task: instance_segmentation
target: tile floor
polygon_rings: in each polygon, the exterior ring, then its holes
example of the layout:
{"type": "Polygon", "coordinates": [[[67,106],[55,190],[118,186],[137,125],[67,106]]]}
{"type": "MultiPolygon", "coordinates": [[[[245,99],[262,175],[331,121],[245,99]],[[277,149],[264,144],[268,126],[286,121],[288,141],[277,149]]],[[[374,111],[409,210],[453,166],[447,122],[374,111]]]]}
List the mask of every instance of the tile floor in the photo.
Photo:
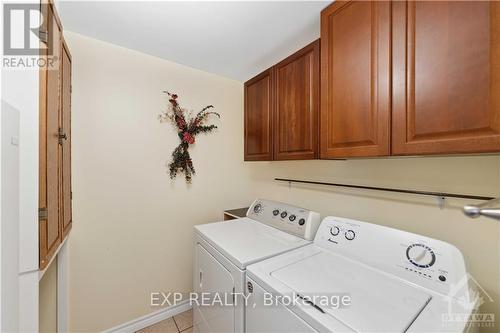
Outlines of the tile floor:
{"type": "Polygon", "coordinates": [[[153,325],[142,329],[136,332],[137,333],[192,333],[193,331],[193,319],[192,310],[188,310],[175,316],[162,321],[157,323],[153,325]]]}

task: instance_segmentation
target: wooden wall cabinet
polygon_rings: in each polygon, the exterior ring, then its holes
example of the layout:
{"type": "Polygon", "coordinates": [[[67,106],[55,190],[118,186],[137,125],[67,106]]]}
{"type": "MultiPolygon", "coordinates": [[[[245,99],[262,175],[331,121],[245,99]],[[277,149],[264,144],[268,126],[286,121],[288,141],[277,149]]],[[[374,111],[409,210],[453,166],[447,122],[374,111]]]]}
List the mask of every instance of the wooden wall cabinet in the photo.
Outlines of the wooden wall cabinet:
{"type": "Polygon", "coordinates": [[[245,161],[314,159],[318,157],[319,78],[319,56],[320,48],[319,39],[274,66],[246,82],[244,88],[245,100],[244,110],[245,114],[244,157],[245,161]]]}
{"type": "Polygon", "coordinates": [[[392,130],[392,151],[394,155],[451,153],[471,153],[500,151],[500,3],[493,1],[474,1],[470,2],[456,1],[409,1],[411,2],[392,2],[393,18],[393,107],[392,130]]]}
{"type": "Polygon", "coordinates": [[[336,1],[321,12],[321,158],[360,157],[387,155],[415,155],[500,152],[500,3],[493,1],[336,1]]]}
{"type": "Polygon", "coordinates": [[[321,137],[321,158],[328,158],[390,155],[390,150],[390,21],[390,3],[381,1],[337,1],[321,12],[321,137]]]}
{"type": "MultiPolygon", "coordinates": [[[[46,45],[52,45],[52,54],[58,58],[57,66],[40,69],[40,107],[39,154],[39,268],[44,269],[53,257],[71,228],[72,223],[71,212],[71,62],[71,56],[62,35],[62,28],[53,3],[42,3],[42,12],[45,19],[41,29],[47,32],[47,38],[46,45]]],[[[41,57],[48,57],[48,50],[41,52],[41,57]]]]}
{"type": "Polygon", "coordinates": [[[245,83],[244,88],[244,157],[246,161],[272,160],[272,139],[273,133],[272,129],[273,111],[273,69],[268,69],[245,83]]]}
{"type": "Polygon", "coordinates": [[[307,159],[314,159],[318,157],[319,88],[319,66],[320,44],[317,40],[274,66],[275,91],[274,98],[275,105],[274,114],[274,160],[307,159]]]}

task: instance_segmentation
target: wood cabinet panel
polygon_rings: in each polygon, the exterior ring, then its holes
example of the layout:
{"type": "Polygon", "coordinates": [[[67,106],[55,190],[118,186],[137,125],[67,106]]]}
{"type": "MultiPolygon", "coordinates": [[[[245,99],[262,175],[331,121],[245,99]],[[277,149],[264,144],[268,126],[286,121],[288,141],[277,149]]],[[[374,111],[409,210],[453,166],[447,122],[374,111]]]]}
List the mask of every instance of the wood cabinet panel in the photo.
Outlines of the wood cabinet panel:
{"type": "Polygon", "coordinates": [[[318,157],[318,128],[319,106],[319,55],[320,50],[319,39],[292,55],[275,66],[275,83],[274,144],[274,160],[302,159],[313,159],[318,157]]]}
{"type": "Polygon", "coordinates": [[[72,222],[72,203],[71,174],[71,56],[68,47],[64,41],[62,44],[62,63],[61,68],[62,72],[61,79],[61,118],[62,132],[65,137],[66,138],[61,140],[61,178],[60,182],[61,186],[61,218],[62,216],[61,227],[62,237],[64,238],[71,228],[72,222]]]}
{"type": "Polygon", "coordinates": [[[390,18],[391,3],[384,1],[337,1],[321,12],[321,135],[320,140],[321,158],[328,158],[389,155],[390,151],[390,18]]]}
{"type": "Polygon", "coordinates": [[[269,69],[250,80],[245,83],[244,92],[244,122],[244,159],[247,161],[268,160],[272,160],[272,137],[273,91],[272,86],[273,78],[273,70],[269,69]]]}
{"type": "Polygon", "coordinates": [[[434,2],[393,2],[393,134],[392,143],[393,154],[422,154],[479,152],[500,151],[500,3],[477,1],[470,2],[450,1],[434,2]]]}
{"type": "Polygon", "coordinates": [[[41,29],[47,37],[47,42],[41,47],[40,56],[49,60],[50,65],[39,70],[40,85],[39,104],[40,108],[39,135],[39,266],[41,270],[45,269],[56,253],[71,228],[72,222],[71,213],[71,56],[62,36],[62,27],[53,3],[49,1],[41,4],[42,13],[44,20],[41,29]]]}
{"type": "MultiPolygon", "coordinates": [[[[39,168],[40,176],[40,209],[45,212],[45,218],[41,219],[39,224],[40,244],[40,268],[46,267],[50,258],[54,254],[62,240],[59,222],[59,196],[60,194],[58,185],[59,181],[59,148],[58,137],[59,125],[60,87],[59,82],[60,68],[48,68],[41,70],[41,100],[44,104],[40,104],[40,164],[39,168]]],[[[53,55],[61,55],[60,43],[61,33],[61,28],[55,14],[52,6],[47,5],[45,11],[47,16],[48,44],[53,46],[53,55]]],[[[46,53],[41,56],[47,56],[46,53]]]]}

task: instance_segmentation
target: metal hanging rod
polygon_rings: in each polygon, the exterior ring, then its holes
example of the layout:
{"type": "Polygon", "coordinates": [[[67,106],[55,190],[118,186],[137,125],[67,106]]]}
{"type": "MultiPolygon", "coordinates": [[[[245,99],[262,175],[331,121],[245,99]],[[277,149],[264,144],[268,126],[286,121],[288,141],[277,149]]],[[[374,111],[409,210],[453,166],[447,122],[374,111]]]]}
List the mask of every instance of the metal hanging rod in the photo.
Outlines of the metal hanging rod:
{"type": "Polygon", "coordinates": [[[465,215],[472,218],[476,218],[482,215],[488,217],[495,219],[500,220],[500,205],[500,198],[498,198],[476,205],[467,205],[463,207],[463,211],[465,215]]]}
{"type": "Polygon", "coordinates": [[[494,199],[494,197],[452,193],[412,190],[392,188],[388,188],[368,186],[357,185],[337,183],[324,182],[304,180],[281,178],[275,178],[276,181],[280,181],[292,183],[299,183],[330,186],[372,190],[412,194],[430,196],[442,198],[458,198],[476,200],[490,200],[494,199]]]}

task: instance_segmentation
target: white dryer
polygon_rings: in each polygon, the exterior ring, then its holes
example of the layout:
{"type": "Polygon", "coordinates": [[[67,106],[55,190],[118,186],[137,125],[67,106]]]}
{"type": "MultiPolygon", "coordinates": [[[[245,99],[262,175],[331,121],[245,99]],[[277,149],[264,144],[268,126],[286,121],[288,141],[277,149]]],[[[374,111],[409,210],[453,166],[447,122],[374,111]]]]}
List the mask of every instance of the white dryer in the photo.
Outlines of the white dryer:
{"type": "Polygon", "coordinates": [[[211,332],[216,333],[244,331],[244,298],[239,296],[244,295],[244,289],[246,267],[251,264],[294,249],[310,244],[320,224],[320,215],[309,210],[273,201],[257,199],[250,207],[245,218],[200,225],[195,226],[193,284],[194,290],[199,296],[198,301],[199,305],[194,302],[193,307],[194,332],[211,332]]]}
{"type": "Polygon", "coordinates": [[[249,296],[249,303],[246,309],[246,332],[384,332],[463,332],[472,329],[466,324],[476,305],[469,295],[468,279],[463,257],[459,250],[450,244],[423,236],[385,227],[344,218],[328,217],[323,220],[312,244],[249,266],[247,270],[246,291],[249,296]]]}

